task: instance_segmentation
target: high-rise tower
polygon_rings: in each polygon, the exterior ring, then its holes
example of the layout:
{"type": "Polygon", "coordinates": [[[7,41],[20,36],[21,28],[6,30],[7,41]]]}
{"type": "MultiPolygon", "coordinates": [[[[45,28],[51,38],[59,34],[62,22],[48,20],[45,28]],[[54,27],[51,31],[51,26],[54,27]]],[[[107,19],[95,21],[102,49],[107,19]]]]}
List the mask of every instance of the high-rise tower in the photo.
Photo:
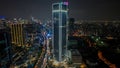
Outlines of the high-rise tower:
{"type": "Polygon", "coordinates": [[[68,13],[68,2],[60,2],[58,3],[53,3],[52,6],[52,14],[53,28],[53,39],[52,42],[53,40],[52,46],[53,44],[53,48],[54,58],[58,61],[63,61],[65,58],[67,50],[67,27],[68,13]]]}

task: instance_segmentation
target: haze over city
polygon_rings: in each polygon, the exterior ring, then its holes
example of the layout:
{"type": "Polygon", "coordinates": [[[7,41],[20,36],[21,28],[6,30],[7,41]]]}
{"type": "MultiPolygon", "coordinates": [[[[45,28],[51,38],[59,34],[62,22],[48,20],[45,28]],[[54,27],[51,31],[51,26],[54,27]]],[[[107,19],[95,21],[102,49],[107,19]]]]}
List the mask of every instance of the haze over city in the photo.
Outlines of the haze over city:
{"type": "MultiPolygon", "coordinates": [[[[119,14],[120,10],[120,5],[118,0],[108,0],[110,1],[106,0],[69,0],[69,17],[72,17],[76,19],[77,20],[119,20],[120,18],[120,12],[119,14]]],[[[0,5],[0,16],[5,16],[7,18],[25,18],[29,19],[32,16],[38,18],[43,21],[48,20],[52,19],[51,18],[51,12],[52,14],[51,9],[52,9],[51,6],[52,3],[63,1],[67,1],[65,0],[1,0],[0,5]]]]}

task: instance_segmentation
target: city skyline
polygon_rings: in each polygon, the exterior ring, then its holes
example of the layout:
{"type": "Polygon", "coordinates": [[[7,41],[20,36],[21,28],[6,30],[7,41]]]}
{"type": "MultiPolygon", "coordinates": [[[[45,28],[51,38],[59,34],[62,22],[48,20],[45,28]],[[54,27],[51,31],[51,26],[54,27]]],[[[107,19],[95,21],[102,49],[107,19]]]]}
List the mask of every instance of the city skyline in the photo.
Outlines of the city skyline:
{"type": "MultiPolygon", "coordinates": [[[[120,17],[120,9],[119,9],[120,7],[119,2],[116,0],[112,1],[102,0],[99,1],[97,0],[88,1],[90,0],[76,0],[72,1],[74,0],[69,0],[69,17],[75,18],[77,20],[118,20],[120,19],[119,15],[120,17]]],[[[52,14],[51,10],[52,10],[51,4],[56,2],[60,2],[60,0],[40,0],[42,1],[38,0],[35,1],[31,0],[18,0],[20,1],[12,0],[13,1],[5,0],[1,0],[0,5],[0,10],[1,8],[0,15],[1,16],[5,16],[7,18],[21,18],[19,17],[30,19],[31,15],[32,16],[36,18],[40,18],[39,19],[44,22],[47,20],[50,20],[52,18],[52,14]]],[[[64,0],[62,1],[67,1],[65,0],[64,0]]]]}
{"type": "Polygon", "coordinates": [[[0,54],[0,68],[120,68],[119,58],[120,56],[120,28],[119,11],[120,11],[119,7],[119,3],[116,1],[107,1],[99,0],[101,1],[95,0],[90,1],[84,0],[78,0],[80,1],[74,0],[70,0],[68,4],[68,0],[61,0],[57,1],[53,0],[52,1],[48,0],[41,1],[37,0],[33,1],[33,0],[24,0],[19,1],[13,0],[7,1],[9,0],[5,0],[0,2],[0,10],[1,8],[0,15],[0,49],[1,47],[0,54]],[[5,20],[4,16],[6,16],[5,20]]]}

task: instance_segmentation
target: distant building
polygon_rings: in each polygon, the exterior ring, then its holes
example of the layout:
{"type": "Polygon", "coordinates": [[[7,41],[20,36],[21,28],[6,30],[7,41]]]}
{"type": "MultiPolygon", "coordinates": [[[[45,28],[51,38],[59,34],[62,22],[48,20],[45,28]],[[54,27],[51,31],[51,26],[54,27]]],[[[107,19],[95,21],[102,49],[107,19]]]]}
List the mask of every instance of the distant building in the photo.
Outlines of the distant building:
{"type": "Polygon", "coordinates": [[[33,42],[35,38],[39,33],[40,35],[40,31],[41,29],[37,27],[41,25],[37,23],[32,24],[34,23],[32,23],[27,21],[21,20],[15,20],[17,21],[13,21],[9,23],[8,24],[11,30],[12,44],[22,47],[26,47],[31,46],[31,45],[33,42]]]}
{"type": "Polygon", "coordinates": [[[9,25],[11,29],[11,31],[12,43],[19,46],[24,46],[25,44],[24,39],[25,41],[24,36],[24,29],[23,31],[24,24],[22,23],[10,23],[10,25],[9,25]]]}
{"type": "Polygon", "coordinates": [[[11,38],[10,35],[11,37],[10,33],[10,29],[3,26],[2,27],[0,23],[0,68],[2,67],[7,68],[8,68],[11,62],[11,38]]]}
{"type": "Polygon", "coordinates": [[[61,2],[59,3],[53,3],[52,6],[52,14],[53,28],[53,44],[52,42],[53,47],[54,51],[53,49],[54,53],[54,56],[56,60],[61,62],[62,61],[65,59],[67,48],[67,27],[68,13],[68,3],[66,2],[61,2]]]}
{"type": "Polygon", "coordinates": [[[70,18],[69,21],[69,29],[68,27],[69,32],[69,36],[72,36],[74,29],[74,25],[75,19],[74,18],[70,18]]]}
{"type": "Polygon", "coordinates": [[[69,36],[91,36],[92,35],[104,37],[112,37],[110,36],[115,37],[120,37],[120,32],[119,34],[120,30],[118,29],[120,29],[119,24],[120,26],[120,21],[106,21],[108,22],[104,21],[82,21],[84,20],[80,21],[76,21],[73,25],[72,22],[71,24],[72,20],[69,20],[69,36]]]}

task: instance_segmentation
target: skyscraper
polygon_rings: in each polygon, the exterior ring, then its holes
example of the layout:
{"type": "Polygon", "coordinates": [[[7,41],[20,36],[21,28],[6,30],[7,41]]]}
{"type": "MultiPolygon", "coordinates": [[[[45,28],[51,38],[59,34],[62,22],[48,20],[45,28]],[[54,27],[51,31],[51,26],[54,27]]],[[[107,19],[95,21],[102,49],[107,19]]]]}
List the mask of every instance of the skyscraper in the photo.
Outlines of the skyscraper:
{"type": "Polygon", "coordinates": [[[53,40],[52,46],[53,44],[53,49],[54,57],[56,60],[60,62],[61,61],[63,61],[66,55],[67,49],[67,27],[68,13],[68,2],[60,2],[58,3],[53,3],[52,6],[52,15],[53,27],[52,31],[53,29],[53,39],[52,42],[53,40]]]}

